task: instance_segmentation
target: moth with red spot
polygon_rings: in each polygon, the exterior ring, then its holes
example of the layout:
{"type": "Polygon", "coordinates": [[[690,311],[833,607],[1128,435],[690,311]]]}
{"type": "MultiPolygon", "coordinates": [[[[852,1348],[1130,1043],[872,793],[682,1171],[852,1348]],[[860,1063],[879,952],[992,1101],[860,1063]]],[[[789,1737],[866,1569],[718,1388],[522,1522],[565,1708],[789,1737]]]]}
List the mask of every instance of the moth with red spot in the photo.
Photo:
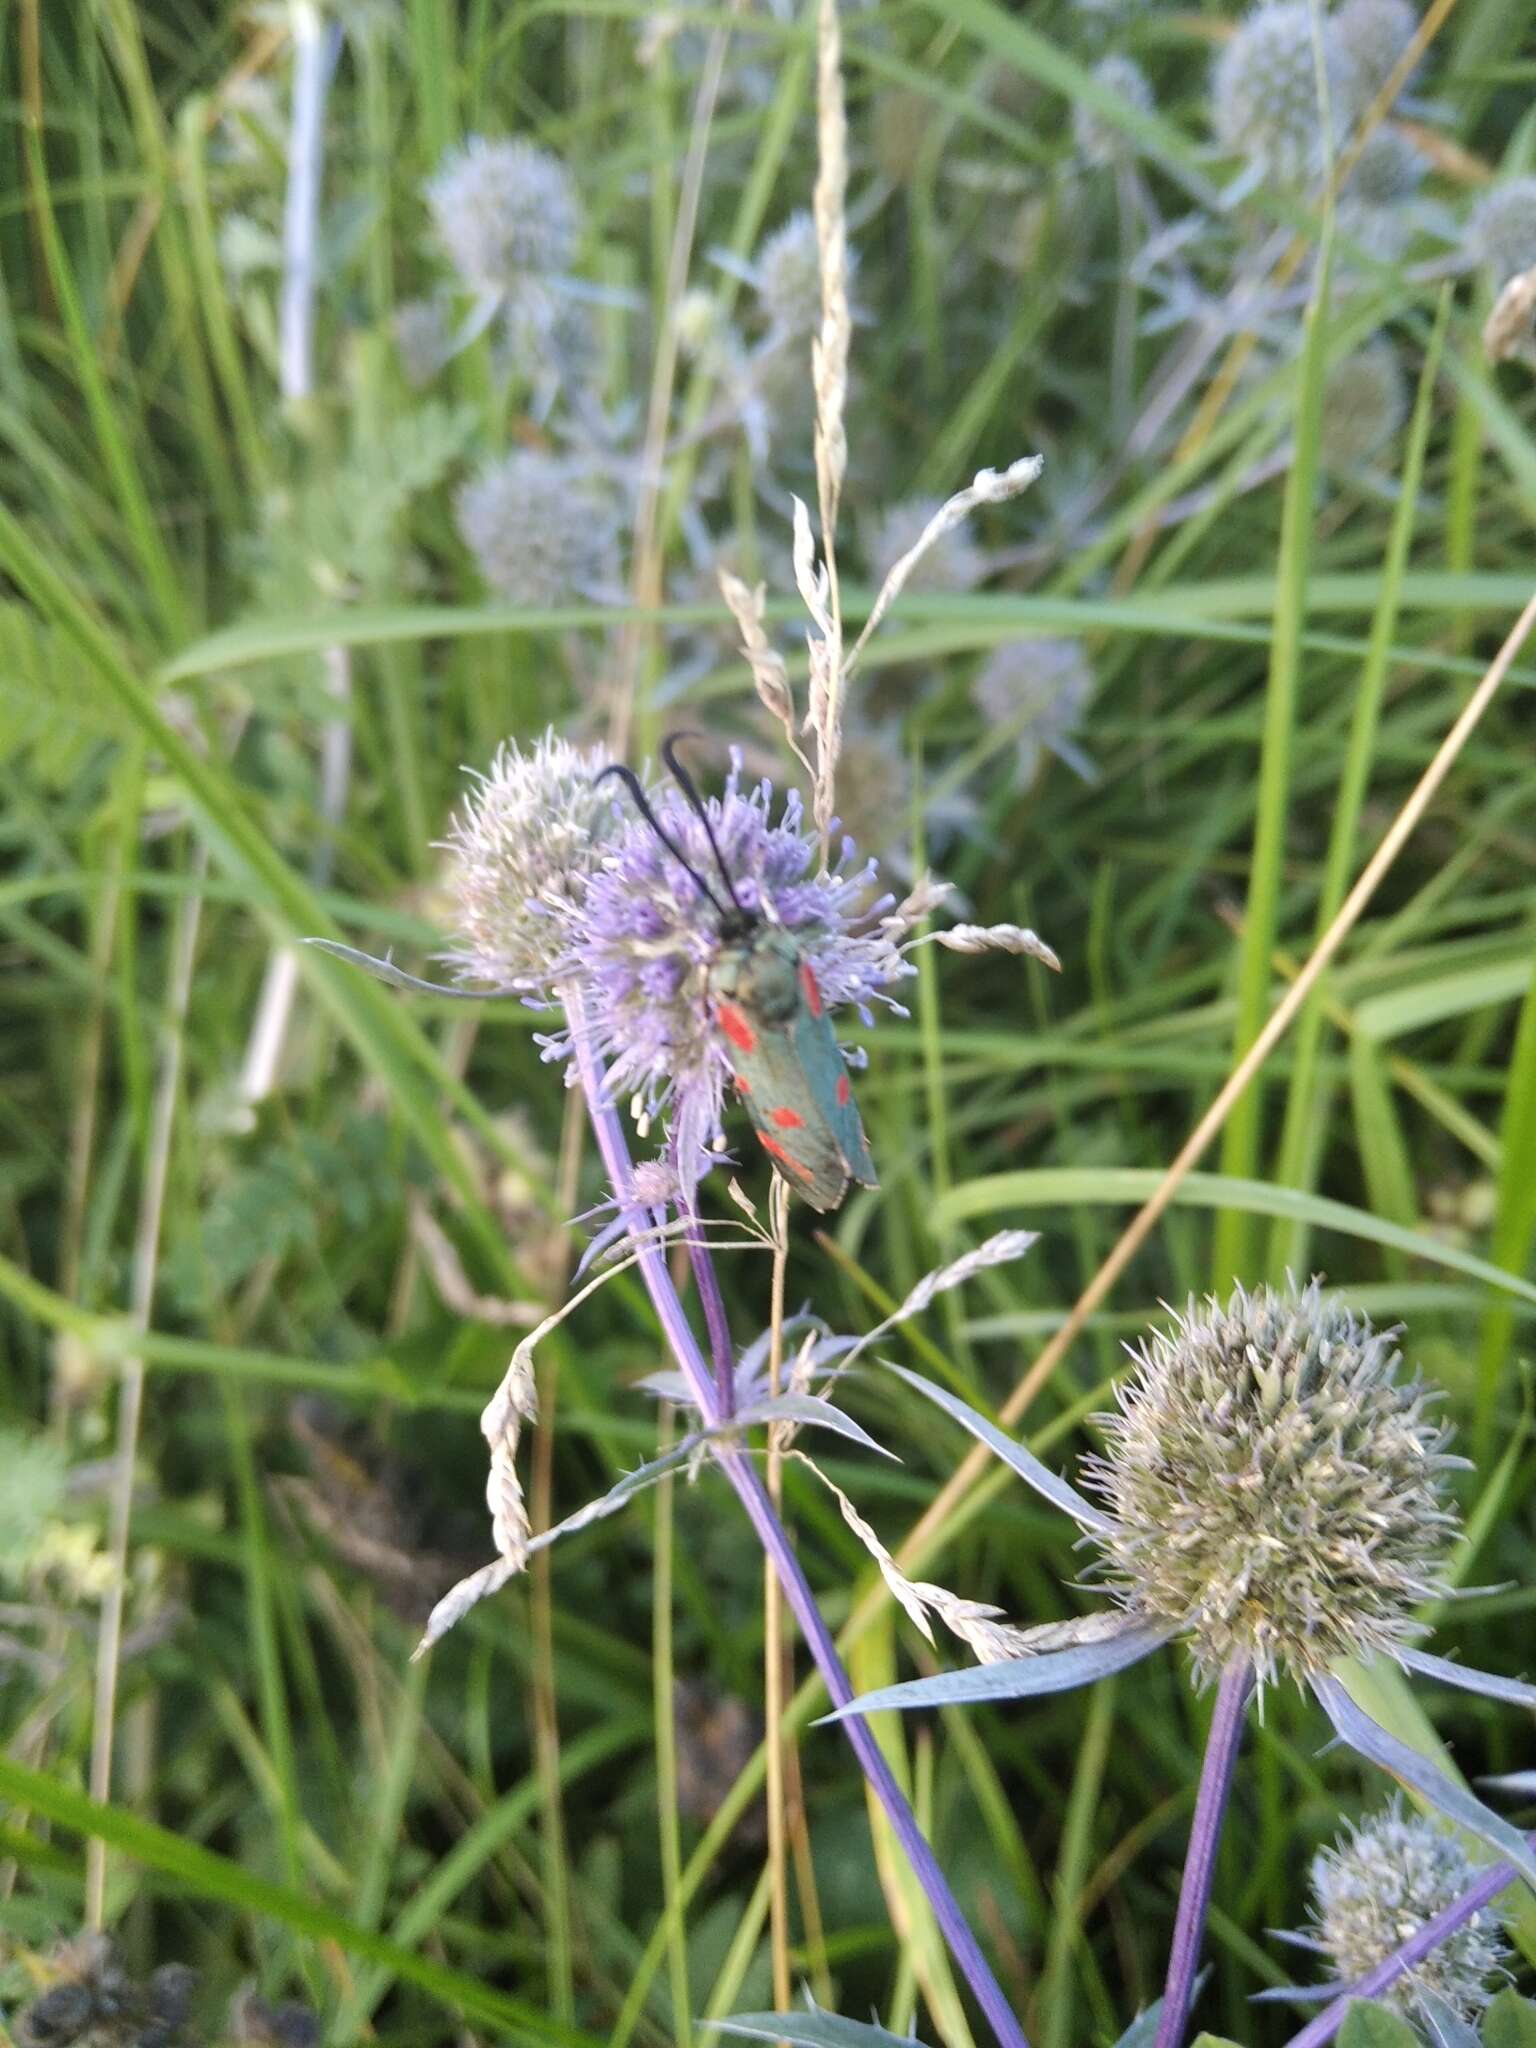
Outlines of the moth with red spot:
{"type": "Polygon", "coordinates": [[[720,847],[705,803],[674,751],[678,734],[663,743],[660,752],[677,785],[703,826],[727,899],[723,902],[658,820],[634,771],[617,765],[602,772],[624,781],[647,824],[692,880],[716,916],[716,952],[707,969],[706,993],[740,1099],[775,1170],[815,1209],[824,1213],[840,1206],[851,1180],[877,1186],[876,1174],[853,1097],[847,1067],[808,958],[790,931],[741,902],[720,847]]]}

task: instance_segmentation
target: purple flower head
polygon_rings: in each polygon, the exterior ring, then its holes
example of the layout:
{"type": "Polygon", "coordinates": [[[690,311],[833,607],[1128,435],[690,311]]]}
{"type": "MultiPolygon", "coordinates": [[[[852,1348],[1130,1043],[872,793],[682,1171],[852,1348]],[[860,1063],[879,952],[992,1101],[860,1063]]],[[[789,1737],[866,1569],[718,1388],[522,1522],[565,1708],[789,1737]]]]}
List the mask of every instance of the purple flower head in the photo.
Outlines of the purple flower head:
{"type": "MultiPolygon", "coordinates": [[[[588,1022],[607,1061],[614,1096],[631,1096],[641,1117],[667,1114],[679,1171],[686,1186],[696,1181],[720,1132],[725,1087],[730,1071],[710,1001],[709,975],[723,948],[720,913],[644,818],[636,816],[609,846],[603,864],[589,878],[573,926],[572,971],[585,990],[588,1022]]],[[[735,755],[722,795],[705,800],[710,821],[739,906],[794,935],[830,1009],[851,1003],[868,1025],[876,998],[898,1008],[884,990],[911,971],[883,918],[891,899],[873,900],[874,863],[859,863],[849,840],[831,870],[818,871],[818,840],[805,826],[801,798],[791,790],[774,820],[772,785],[765,780],[743,792],[740,757],[735,755]]],[[[659,823],[721,903],[731,902],[702,820],[676,788],[668,786],[653,798],[659,823]]]]}

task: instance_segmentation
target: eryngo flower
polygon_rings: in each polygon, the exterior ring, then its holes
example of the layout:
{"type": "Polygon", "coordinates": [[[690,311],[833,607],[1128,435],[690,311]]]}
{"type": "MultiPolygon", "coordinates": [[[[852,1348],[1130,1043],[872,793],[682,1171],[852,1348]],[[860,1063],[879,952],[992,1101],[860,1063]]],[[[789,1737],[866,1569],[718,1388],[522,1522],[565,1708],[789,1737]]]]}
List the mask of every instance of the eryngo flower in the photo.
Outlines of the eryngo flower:
{"type": "Polygon", "coordinates": [[[1444,1491],[1446,1429],[1430,1420],[1428,1390],[1403,1375],[1395,1337],[1323,1297],[1315,1279],[1304,1291],[1237,1290],[1227,1303],[1194,1304],[1138,1353],[1115,1414],[1104,1418],[1106,1451],[1084,1463],[1098,1506],[957,1396],[903,1367],[890,1368],[1000,1456],[1031,1488],[1076,1520],[1121,1608],[1117,1628],[1099,1611],[1054,1631],[1049,1645],[1002,1662],[876,1690],[839,1714],[1042,1697],[1128,1668],[1174,1637],[1186,1640],[1200,1678],[1222,1674],[1218,1706],[1239,1710],[1249,1684],[1283,1671],[1307,1684],[1342,1741],[1487,1843],[1536,1885],[1536,1853],[1523,1835],[1360,1708],[1334,1665],[1383,1654],[1410,1671],[1520,1706],[1536,1707],[1536,1685],[1457,1665],[1414,1648],[1416,1605],[1445,1594],[1444,1562],[1459,1520],[1444,1491]]]}
{"type": "MultiPolygon", "coordinates": [[[[1086,162],[1097,167],[1110,167],[1129,160],[1136,154],[1133,139],[1085,103],[1077,103],[1073,115],[1073,137],[1079,154],[1086,162]]],[[[1111,53],[1097,63],[1092,74],[1097,82],[1139,112],[1151,113],[1155,104],[1151,86],[1141,67],[1132,59],[1120,53],[1111,53]]]]}
{"type": "Polygon", "coordinates": [[[1536,176],[1522,176],[1491,186],[1482,194],[1472,214],[1467,235],[1474,257],[1487,267],[1495,291],[1536,264],[1536,176]]]}
{"type": "Polygon", "coordinates": [[[525,752],[512,742],[504,743],[455,818],[445,845],[450,857],[449,887],[455,903],[457,944],[449,956],[461,981],[482,982],[549,1001],[558,969],[569,960],[572,920],[585,889],[619,823],[612,785],[594,783],[607,761],[600,750],[581,750],[550,732],[525,752]]]}
{"type": "MultiPolygon", "coordinates": [[[[925,551],[904,585],[908,592],[957,593],[971,589],[987,575],[987,558],[962,524],[952,527],[925,551]]],[[[935,497],[916,497],[894,504],[874,523],[866,544],[874,586],[879,587],[896,564],[912,550],[943,503],[935,497]]]]}
{"type": "MultiPolygon", "coordinates": [[[[1480,1872],[1460,1839],[1430,1819],[1407,1813],[1396,1796],[1383,1811],[1349,1829],[1337,1843],[1319,1852],[1311,1867],[1312,1935],[1333,1963],[1341,1990],[1357,1982],[1467,1891],[1480,1872]]],[[[1440,2004],[1469,2021],[1488,2003],[1510,1952],[1497,1913],[1485,1908],[1475,1913],[1378,1996],[1413,2019],[1440,2004]]]]}
{"type": "Polygon", "coordinates": [[[426,197],[440,242],[468,289],[493,298],[514,290],[529,277],[547,277],[564,271],[572,261],[580,229],[580,209],[570,174],[556,156],[525,140],[495,140],[477,136],[448,154],[426,188],[426,197]]]}
{"type": "Polygon", "coordinates": [[[1168,1624],[1187,1639],[1200,1674],[1209,1678],[1240,1654],[1267,1680],[1281,1668],[1301,1676],[1326,1671],[1339,1657],[1393,1653],[1415,1637],[1414,1605],[1444,1591],[1443,1563],[1459,1520],[1444,1491],[1446,1427],[1431,1419],[1425,1387],[1403,1376],[1396,1338],[1322,1295],[1315,1281],[1302,1292],[1237,1289],[1227,1303],[1194,1304],[1136,1353],[1136,1371],[1117,1388],[1118,1410],[1104,1419],[1106,1450],[1087,1462],[1088,1483],[1110,1511],[1102,1541],[1102,1573],[1127,1611],[1168,1624]]]}
{"type": "MultiPolygon", "coordinates": [[[[616,1097],[632,1095],[647,1115],[664,1111],[670,1118],[680,1174],[690,1183],[699,1177],[709,1147],[719,1134],[728,1064],[708,998],[708,975],[722,948],[719,914],[646,820],[635,816],[612,845],[599,871],[590,876],[572,932],[572,960],[580,969],[594,1041],[609,1061],[609,1082],[616,1097]]],[[[785,929],[797,942],[829,1010],[851,1003],[866,1024],[872,1021],[871,1004],[910,970],[883,916],[891,899],[872,899],[873,863],[858,863],[850,840],[830,870],[818,870],[818,840],[805,826],[801,797],[790,791],[775,817],[774,792],[766,780],[744,791],[736,760],[720,795],[705,802],[734,895],[742,907],[785,929]]],[[[719,898],[729,901],[702,819],[677,790],[668,788],[654,803],[660,825],[719,898]]]]}
{"type": "Polygon", "coordinates": [[[1322,457],[1333,468],[1351,468],[1365,461],[1400,429],[1408,409],[1407,390],[1396,352],[1385,338],[1377,338],[1338,362],[1328,374],[1324,393],[1321,444],[1322,457]]]}
{"type": "Polygon", "coordinates": [[[1318,19],[1317,28],[1328,95],[1328,125],[1325,130],[1321,105],[1311,0],[1269,0],[1243,19],[1221,52],[1211,74],[1211,119],[1218,139],[1226,150],[1245,157],[1256,170],[1287,184],[1304,183],[1316,175],[1324,159],[1324,134],[1338,137],[1354,101],[1354,73],[1331,19],[1318,19]]]}
{"type": "Polygon", "coordinates": [[[1033,783],[1046,751],[1054,752],[1086,778],[1093,766],[1071,740],[1095,691],[1095,677],[1082,643],[1076,639],[1049,636],[999,645],[983,664],[972,686],[973,701],[990,727],[1013,738],[1020,785],[1033,783]]]}
{"type": "Polygon", "coordinates": [[[577,597],[600,600],[611,594],[617,582],[618,509],[609,491],[590,473],[561,458],[524,448],[487,463],[458,493],[455,506],[459,530],[490,590],[511,602],[531,606],[557,605],[577,597]]]}
{"type": "Polygon", "coordinates": [[[1367,110],[1396,67],[1418,28],[1418,16],[1410,0],[1346,0],[1332,17],[1335,35],[1352,68],[1355,98],[1354,114],[1361,115],[1367,110]]]}
{"type": "Polygon", "coordinates": [[[757,293],[775,340],[806,340],[819,329],[821,318],[820,261],[815,224],[810,212],[799,210],[762,242],[753,267],[757,293]]]}

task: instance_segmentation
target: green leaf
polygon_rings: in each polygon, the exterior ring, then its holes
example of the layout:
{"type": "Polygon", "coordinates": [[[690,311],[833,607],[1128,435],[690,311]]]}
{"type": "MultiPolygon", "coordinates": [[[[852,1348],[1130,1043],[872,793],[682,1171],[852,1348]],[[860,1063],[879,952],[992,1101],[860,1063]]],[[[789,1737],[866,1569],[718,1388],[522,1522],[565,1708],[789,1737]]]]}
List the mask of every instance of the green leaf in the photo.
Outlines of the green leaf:
{"type": "Polygon", "coordinates": [[[1418,2036],[1407,2021],[1386,2007],[1370,2001],[1352,2000],[1338,2036],[1339,2048],[1423,2048],[1418,2036]]]}
{"type": "MultiPolygon", "coordinates": [[[[1295,1189],[1209,1173],[1190,1173],[1174,1194],[1174,1205],[1213,1209],[1242,1208],[1250,1213],[1295,1220],[1371,1242],[1480,1279],[1489,1286],[1536,1303],[1536,1285],[1457,1248],[1340,1202],[1295,1189]]],[[[962,1220],[1003,1209],[1030,1209],[1052,1204],[1128,1206],[1146,1201],[1162,1182],[1160,1169],[1081,1167],[1033,1169],[982,1177],[954,1188],[935,1205],[934,1226],[940,1233],[962,1220]]]]}
{"type": "Polygon", "coordinates": [[[1501,1991],[1491,2002],[1484,2017],[1481,2032],[1482,2048],[1536,2048],[1536,2002],[1522,1996],[1511,1986],[1501,1991]]]}
{"type": "Polygon", "coordinates": [[[875,2024],[848,2019],[812,2006],[808,2010],[785,2013],[748,2013],[709,2023],[718,2030],[747,2037],[790,2042],[797,2048],[918,2048],[912,2037],[895,2034],[875,2024]]]}
{"type": "Polygon", "coordinates": [[[0,1756],[0,1795],[74,1832],[96,1838],[148,1868],[178,1880],[193,1897],[222,1902],[386,1967],[439,2000],[443,2005],[519,2041],[571,2048],[594,2048],[593,2036],[555,2023],[526,2002],[488,1986],[478,1978],[418,1954],[291,1889],[251,1873],[238,1864],[116,1806],[100,1803],[53,1777],[0,1756]]]}

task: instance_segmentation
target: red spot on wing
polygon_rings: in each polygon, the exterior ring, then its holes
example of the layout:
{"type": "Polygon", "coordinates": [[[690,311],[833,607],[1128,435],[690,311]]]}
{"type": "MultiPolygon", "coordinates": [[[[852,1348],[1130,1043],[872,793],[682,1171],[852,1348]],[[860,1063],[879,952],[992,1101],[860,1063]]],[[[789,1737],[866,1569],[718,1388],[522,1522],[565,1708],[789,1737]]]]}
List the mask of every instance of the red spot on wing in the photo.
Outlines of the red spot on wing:
{"type": "Polygon", "coordinates": [[[845,1070],[839,1076],[836,1086],[836,1098],[839,1106],[846,1106],[850,1103],[852,1096],[851,1083],[845,1070]]]}
{"type": "Polygon", "coordinates": [[[805,1119],[791,1107],[781,1106],[771,1110],[771,1121],[781,1129],[798,1129],[804,1127],[805,1119]]]}
{"type": "Polygon", "coordinates": [[[757,1134],[762,1147],[773,1159],[808,1181],[814,1179],[813,1169],[796,1159],[775,1139],[770,1134],[759,1130],[757,1134]]]}
{"type": "Polygon", "coordinates": [[[808,962],[802,962],[800,968],[800,980],[808,1007],[813,1017],[820,1017],[823,1006],[818,984],[813,970],[808,962]]]}
{"type": "Polygon", "coordinates": [[[746,1076],[739,1072],[733,1071],[732,1076],[735,1087],[739,1094],[746,1095],[751,1093],[751,1085],[746,1076]]]}
{"type": "Polygon", "coordinates": [[[752,1053],[757,1047],[757,1037],[743,1012],[733,1004],[721,1001],[717,1006],[716,1015],[719,1026],[731,1043],[744,1053],[752,1053]]]}

